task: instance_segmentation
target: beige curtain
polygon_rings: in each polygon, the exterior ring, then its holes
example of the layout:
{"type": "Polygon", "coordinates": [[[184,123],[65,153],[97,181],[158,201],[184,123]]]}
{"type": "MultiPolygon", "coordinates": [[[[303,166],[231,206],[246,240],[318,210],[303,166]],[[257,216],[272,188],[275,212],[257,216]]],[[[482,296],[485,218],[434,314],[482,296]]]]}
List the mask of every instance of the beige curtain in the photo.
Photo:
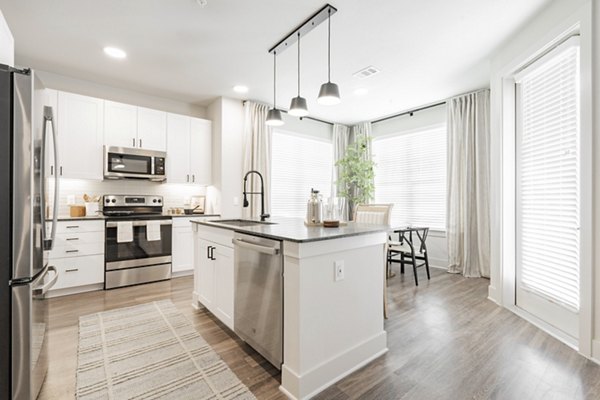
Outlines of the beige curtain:
{"type": "MultiPolygon", "coordinates": [[[[260,172],[264,178],[265,194],[265,212],[270,214],[270,207],[271,193],[270,189],[271,165],[271,128],[266,125],[265,122],[269,106],[248,101],[245,105],[244,138],[245,142],[244,147],[244,176],[249,170],[254,170],[260,172]]],[[[248,195],[249,207],[243,209],[242,213],[244,218],[259,218],[261,211],[260,195],[248,195]]],[[[255,174],[251,174],[248,178],[246,189],[249,192],[260,192],[260,178],[255,174]]]]}
{"type": "Polygon", "coordinates": [[[490,277],[490,241],[489,188],[490,94],[489,89],[454,98],[448,101],[447,220],[447,230],[449,265],[448,272],[461,273],[466,277],[490,277]]]}
{"type": "MultiPolygon", "coordinates": [[[[335,165],[337,161],[344,157],[350,140],[350,128],[347,126],[339,124],[334,124],[333,129],[333,160],[334,164],[332,170],[332,182],[331,197],[339,197],[339,190],[338,177],[341,175],[342,167],[335,165]]],[[[342,211],[342,220],[349,220],[348,209],[346,205],[342,211]]]]}

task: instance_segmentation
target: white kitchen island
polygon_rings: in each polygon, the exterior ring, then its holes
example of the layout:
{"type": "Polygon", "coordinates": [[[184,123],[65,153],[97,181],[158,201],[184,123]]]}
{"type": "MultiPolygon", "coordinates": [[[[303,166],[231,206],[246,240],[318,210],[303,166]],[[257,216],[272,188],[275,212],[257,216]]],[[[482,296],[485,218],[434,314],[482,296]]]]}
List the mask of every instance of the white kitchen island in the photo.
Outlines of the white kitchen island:
{"type": "Polygon", "coordinates": [[[300,219],[274,219],[275,224],[238,227],[220,224],[216,221],[194,222],[195,272],[194,306],[203,305],[230,328],[234,330],[233,307],[235,292],[233,265],[234,261],[232,240],[235,232],[283,241],[283,363],[281,367],[281,390],[291,399],[306,399],[315,395],[340,379],[385,353],[387,349],[387,339],[384,327],[383,309],[385,245],[387,226],[350,223],[340,228],[306,227],[300,219]],[[342,277],[335,269],[342,263],[342,277]],[[211,263],[205,260],[213,258],[219,261],[211,263]],[[207,257],[212,251],[217,257],[207,257]]]}

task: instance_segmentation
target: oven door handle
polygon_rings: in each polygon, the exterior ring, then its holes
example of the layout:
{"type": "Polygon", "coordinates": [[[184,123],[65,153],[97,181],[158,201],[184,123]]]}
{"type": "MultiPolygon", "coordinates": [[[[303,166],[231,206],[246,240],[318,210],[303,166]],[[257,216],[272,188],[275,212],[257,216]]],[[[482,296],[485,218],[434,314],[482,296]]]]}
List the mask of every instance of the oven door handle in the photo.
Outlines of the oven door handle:
{"type": "MultiPolygon", "coordinates": [[[[132,225],[135,227],[147,226],[147,221],[121,221],[124,222],[132,222],[132,225]]],[[[118,226],[118,222],[114,221],[108,221],[110,222],[106,222],[106,227],[109,228],[113,228],[118,226]]],[[[161,220],[159,225],[172,225],[172,220],[161,220]]]]}

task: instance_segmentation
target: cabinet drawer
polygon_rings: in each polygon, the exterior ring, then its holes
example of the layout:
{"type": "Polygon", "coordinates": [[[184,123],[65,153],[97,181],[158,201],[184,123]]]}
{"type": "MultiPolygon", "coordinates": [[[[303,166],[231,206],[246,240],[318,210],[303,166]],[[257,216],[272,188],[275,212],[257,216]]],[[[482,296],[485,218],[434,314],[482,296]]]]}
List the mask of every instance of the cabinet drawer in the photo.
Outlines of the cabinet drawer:
{"type": "MultiPolygon", "coordinates": [[[[100,220],[86,221],[77,220],[73,221],[58,221],[57,225],[56,234],[72,233],[95,232],[104,232],[104,221],[100,220]]],[[[51,229],[52,223],[46,224],[49,235],[51,229]]]]}
{"type": "Polygon", "coordinates": [[[93,255],[95,256],[74,257],[50,260],[49,265],[55,266],[59,274],[58,280],[52,288],[54,290],[94,284],[104,283],[104,257],[101,255],[93,255]]]}
{"type": "Polygon", "coordinates": [[[57,234],[53,250],[49,252],[48,257],[49,259],[68,257],[91,255],[104,255],[104,232],[84,232],[82,233],[65,233],[57,234]]]}

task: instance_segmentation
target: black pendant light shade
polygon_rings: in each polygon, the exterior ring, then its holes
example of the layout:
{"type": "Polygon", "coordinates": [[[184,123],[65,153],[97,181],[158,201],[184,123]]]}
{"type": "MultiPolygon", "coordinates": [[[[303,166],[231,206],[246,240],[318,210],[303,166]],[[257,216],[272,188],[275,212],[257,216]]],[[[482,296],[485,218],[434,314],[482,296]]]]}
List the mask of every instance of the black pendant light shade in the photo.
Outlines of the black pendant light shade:
{"type": "Polygon", "coordinates": [[[273,108],[268,111],[266,119],[265,124],[269,126],[280,126],[284,124],[281,111],[277,109],[276,104],[276,57],[277,55],[275,51],[274,54],[274,99],[273,108]]]}
{"type": "Polygon", "coordinates": [[[317,102],[323,105],[333,105],[341,103],[339,88],[337,84],[331,82],[331,61],[330,63],[331,55],[331,12],[329,9],[328,22],[328,81],[321,85],[317,102]]]}

